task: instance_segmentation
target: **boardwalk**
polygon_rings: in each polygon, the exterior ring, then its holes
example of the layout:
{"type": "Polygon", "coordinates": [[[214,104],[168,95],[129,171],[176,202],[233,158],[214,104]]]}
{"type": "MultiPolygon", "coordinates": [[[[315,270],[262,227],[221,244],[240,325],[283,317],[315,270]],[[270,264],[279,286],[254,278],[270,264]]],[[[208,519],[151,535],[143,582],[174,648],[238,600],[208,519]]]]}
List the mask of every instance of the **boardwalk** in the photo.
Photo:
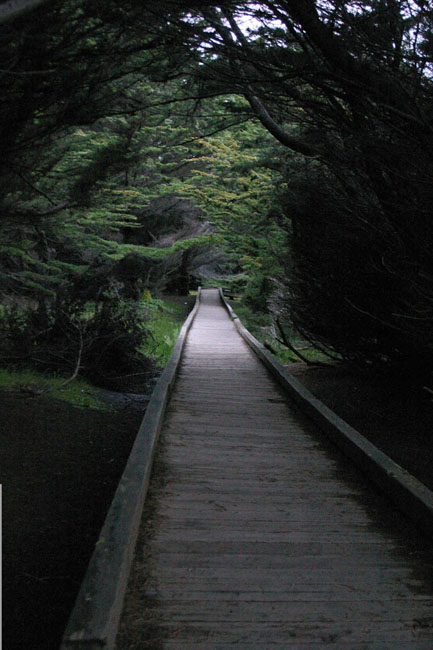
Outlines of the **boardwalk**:
{"type": "Polygon", "coordinates": [[[203,291],[203,301],[188,338],[176,388],[167,413],[149,501],[145,509],[117,645],[118,650],[160,649],[175,650],[309,650],[314,648],[340,650],[433,650],[433,576],[431,548],[420,535],[373,492],[356,472],[290,404],[237,333],[213,290],[203,291]]]}

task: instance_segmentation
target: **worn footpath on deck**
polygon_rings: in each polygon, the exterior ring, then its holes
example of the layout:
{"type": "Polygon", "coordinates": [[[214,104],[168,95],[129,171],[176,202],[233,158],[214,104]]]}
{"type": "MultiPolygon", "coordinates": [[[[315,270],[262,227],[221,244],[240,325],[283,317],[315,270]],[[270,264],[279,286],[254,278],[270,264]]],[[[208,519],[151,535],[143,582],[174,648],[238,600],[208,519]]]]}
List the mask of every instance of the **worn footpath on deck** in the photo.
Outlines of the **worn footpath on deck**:
{"type": "Polygon", "coordinates": [[[236,331],[215,290],[203,290],[200,309],[189,334],[177,382],[164,422],[149,500],[144,513],[117,643],[118,650],[226,650],[232,646],[240,650],[314,650],[431,650],[433,646],[433,556],[430,544],[382,498],[290,403],[236,331]]]}

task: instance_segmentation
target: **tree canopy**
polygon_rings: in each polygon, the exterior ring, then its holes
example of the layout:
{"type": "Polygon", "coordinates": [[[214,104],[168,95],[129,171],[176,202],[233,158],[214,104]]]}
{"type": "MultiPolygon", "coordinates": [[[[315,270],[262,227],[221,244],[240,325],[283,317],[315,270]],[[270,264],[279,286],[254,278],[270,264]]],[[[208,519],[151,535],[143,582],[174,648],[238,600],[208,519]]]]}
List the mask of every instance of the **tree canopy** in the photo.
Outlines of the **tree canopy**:
{"type": "Polygon", "coordinates": [[[93,300],[117,288],[130,298],[145,288],[188,288],[195,274],[241,276],[257,308],[269,310],[318,346],[357,364],[424,368],[429,374],[433,363],[432,311],[433,87],[433,10],[429,2],[410,0],[326,0],[242,2],[181,1],[165,0],[157,6],[137,0],[124,2],[72,1],[18,2],[0,4],[0,93],[0,230],[0,287],[4,300],[22,296],[47,314],[61,295],[67,303],[80,293],[83,303],[93,298],[83,290],[83,277],[94,277],[93,300]]]}

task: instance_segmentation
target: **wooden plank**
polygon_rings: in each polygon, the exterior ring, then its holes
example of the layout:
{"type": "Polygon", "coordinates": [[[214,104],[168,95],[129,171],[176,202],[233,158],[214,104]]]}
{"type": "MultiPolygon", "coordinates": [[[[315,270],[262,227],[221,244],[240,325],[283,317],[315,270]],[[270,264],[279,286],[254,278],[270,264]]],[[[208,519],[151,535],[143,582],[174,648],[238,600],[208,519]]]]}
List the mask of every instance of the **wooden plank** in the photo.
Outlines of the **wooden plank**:
{"type": "Polygon", "coordinates": [[[155,638],[165,642],[165,638],[174,638],[178,641],[185,640],[205,643],[219,641],[236,647],[239,642],[255,639],[255,644],[249,648],[255,648],[257,643],[266,643],[268,639],[291,646],[298,648],[301,643],[306,645],[315,643],[322,648],[324,643],[334,648],[336,643],[346,644],[345,650],[352,649],[354,645],[364,643],[366,650],[373,648],[383,649],[386,642],[394,650],[407,650],[411,648],[419,650],[421,643],[431,639],[431,631],[417,626],[415,622],[401,625],[377,621],[373,621],[361,630],[351,625],[328,624],[320,622],[316,624],[264,623],[257,625],[250,619],[237,623],[229,619],[224,622],[194,622],[166,621],[162,623],[152,617],[145,624],[155,626],[155,638]]]}
{"type": "MultiPolygon", "coordinates": [[[[197,621],[223,622],[228,620],[237,621],[248,619],[255,624],[262,622],[284,622],[291,625],[296,624],[318,625],[318,619],[317,614],[307,602],[289,603],[285,600],[262,601],[257,594],[257,600],[237,600],[232,602],[225,600],[206,600],[202,599],[194,600],[186,599],[173,600],[162,604],[156,599],[146,607],[146,617],[157,616],[161,612],[160,618],[174,622],[182,619],[186,622],[197,621]]],[[[372,608],[367,601],[365,614],[373,621],[379,621],[388,630],[395,629],[397,623],[411,628],[418,619],[418,603],[413,603],[409,607],[406,601],[393,601],[393,607],[391,611],[386,603],[380,603],[372,608]]],[[[320,625],[336,624],[340,626],[343,621],[345,626],[349,623],[356,627],[358,613],[351,603],[340,601],[337,608],[334,603],[321,604],[321,612],[320,625]]],[[[426,604],[432,605],[432,601],[426,604]]]]}
{"type": "MultiPolygon", "coordinates": [[[[254,650],[304,650],[349,650],[346,642],[341,644],[332,640],[329,644],[322,641],[316,642],[309,641],[305,642],[298,641],[295,639],[288,639],[282,643],[265,641],[256,642],[254,645],[254,650]]],[[[228,650],[229,646],[226,642],[222,643],[215,643],[214,637],[207,637],[207,641],[194,641],[177,638],[177,642],[164,643],[164,650],[228,650]]],[[[395,640],[380,639],[380,650],[431,650],[431,646],[428,641],[418,641],[413,645],[395,645],[395,640]]],[[[167,634],[165,630],[161,630],[155,638],[149,641],[140,642],[140,645],[128,645],[128,650],[154,650],[162,646],[154,644],[161,644],[161,638],[166,638],[167,634]]],[[[231,646],[241,650],[251,650],[251,644],[240,642],[238,638],[230,642],[231,646]]],[[[350,643],[350,650],[371,650],[372,646],[364,642],[350,643]]]]}
{"type": "Polygon", "coordinates": [[[395,575],[404,576],[408,585],[410,580],[411,588],[418,584],[422,586],[421,581],[409,576],[401,565],[385,566],[375,566],[371,569],[364,563],[360,563],[357,569],[353,562],[350,563],[351,573],[349,577],[345,566],[334,567],[332,571],[320,568],[306,570],[299,560],[299,565],[290,571],[282,572],[277,568],[259,567],[252,573],[249,568],[237,568],[232,566],[212,567],[176,567],[167,565],[158,567],[158,571],[163,575],[166,584],[180,584],[184,581],[186,573],[191,583],[200,584],[227,585],[233,585],[232,591],[237,591],[240,584],[248,585],[248,590],[254,590],[254,585],[258,585],[258,590],[267,586],[269,591],[284,591],[291,589],[303,591],[313,585],[321,589],[329,585],[336,588],[350,589],[359,593],[367,593],[371,582],[377,581],[377,595],[383,592],[385,583],[393,580],[395,575]]]}
{"type": "MultiPolygon", "coordinates": [[[[235,554],[248,556],[252,554],[265,556],[274,555],[283,555],[288,558],[296,558],[300,556],[316,561],[320,558],[348,556],[347,551],[348,542],[340,540],[333,542],[325,543],[313,541],[299,543],[293,542],[268,542],[258,543],[245,541],[241,545],[237,542],[226,542],[218,541],[210,543],[200,540],[192,542],[173,539],[162,542],[152,541],[152,553],[158,556],[162,553],[180,553],[200,556],[207,553],[211,556],[228,555],[232,556],[235,554]]],[[[375,539],[367,545],[363,541],[358,543],[350,544],[353,555],[353,559],[357,562],[366,560],[363,556],[368,556],[373,563],[377,563],[378,557],[383,558],[383,553],[387,552],[396,561],[402,561],[405,567],[407,562],[406,547],[403,543],[399,547],[393,542],[375,539]]],[[[267,557],[260,559],[267,562],[267,557]]],[[[428,561],[429,555],[426,555],[425,560],[428,561]]]]}
{"type": "MultiPolygon", "coordinates": [[[[307,554],[309,552],[300,552],[296,555],[276,554],[269,553],[262,557],[263,553],[245,553],[242,549],[242,545],[238,545],[238,553],[207,553],[155,552],[155,566],[170,566],[174,568],[218,568],[229,567],[233,569],[255,569],[259,564],[262,569],[287,569],[294,570],[302,566],[304,571],[310,571],[320,569],[328,571],[338,568],[341,563],[341,555],[336,554],[330,555],[325,555],[321,552],[315,555],[307,554]]],[[[370,570],[376,569],[383,555],[383,547],[379,547],[377,554],[369,553],[363,562],[360,557],[346,559],[344,565],[347,571],[352,572],[361,566],[370,570]]],[[[405,564],[405,557],[395,564],[399,571],[405,564]]]]}

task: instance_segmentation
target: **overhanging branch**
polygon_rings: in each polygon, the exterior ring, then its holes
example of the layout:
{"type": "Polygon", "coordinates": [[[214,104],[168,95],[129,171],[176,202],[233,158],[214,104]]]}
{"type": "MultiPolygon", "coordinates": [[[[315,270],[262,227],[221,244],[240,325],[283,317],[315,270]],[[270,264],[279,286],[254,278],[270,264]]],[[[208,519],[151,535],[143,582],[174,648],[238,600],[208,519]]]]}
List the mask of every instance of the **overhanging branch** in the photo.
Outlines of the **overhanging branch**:
{"type": "Polygon", "coordinates": [[[271,115],[262,101],[256,94],[253,89],[250,81],[247,77],[244,68],[236,54],[238,47],[233,37],[232,32],[236,35],[238,41],[243,49],[248,52],[249,45],[246,39],[231,13],[225,9],[220,16],[216,10],[207,10],[204,14],[217,32],[226,46],[230,63],[236,75],[244,87],[243,93],[250,105],[254,113],[261,123],[280,143],[294,151],[308,157],[315,157],[319,153],[304,141],[289,134],[271,115]],[[225,25],[221,19],[222,14],[229,23],[231,30],[225,25]],[[231,52],[235,52],[234,56],[231,52]]]}
{"type": "Polygon", "coordinates": [[[245,96],[254,112],[262,124],[280,143],[296,152],[309,157],[314,157],[318,155],[316,151],[302,140],[292,136],[279,125],[271,116],[259,98],[250,92],[246,92],[245,96]]]}

